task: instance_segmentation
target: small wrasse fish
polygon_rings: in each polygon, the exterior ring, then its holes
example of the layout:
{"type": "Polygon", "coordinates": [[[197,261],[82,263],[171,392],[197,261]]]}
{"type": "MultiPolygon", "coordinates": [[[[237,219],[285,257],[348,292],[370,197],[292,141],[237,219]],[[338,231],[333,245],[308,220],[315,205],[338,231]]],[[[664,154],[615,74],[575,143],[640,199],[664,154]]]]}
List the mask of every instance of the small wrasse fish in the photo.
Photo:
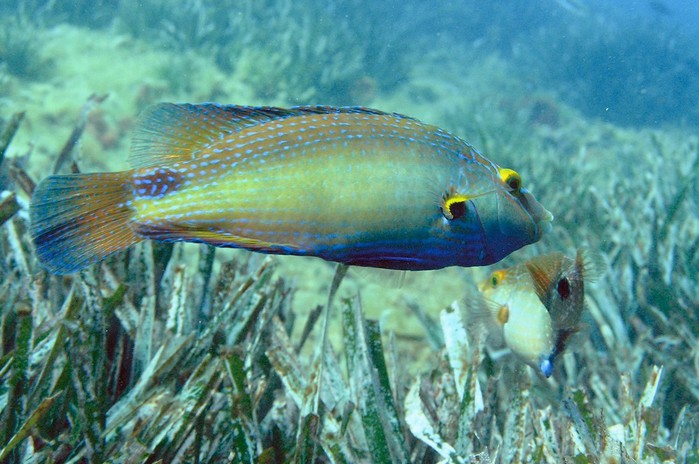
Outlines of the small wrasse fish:
{"type": "Polygon", "coordinates": [[[240,248],[266,253],[313,256],[344,264],[403,270],[424,270],[455,266],[479,266],[496,262],[515,250],[538,241],[554,217],[524,188],[518,172],[499,167],[458,137],[409,117],[366,108],[306,107],[285,108],[163,103],[147,108],[134,131],[130,159],[132,170],[110,173],[87,173],[49,176],[37,185],[30,207],[31,233],[40,262],[52,273],[68,275],[147,238],[167,242],[185,241],[240,248]]]}
{"type": "Polygon", "coordinates": [[[526,363],[548,378],[552,374],[556,357],[564,351],[571,336],[581,329],[580,321],[584,306],[584,281],[589,280],[590,262],[582,251],[578,250],[574,260],[558,252],[534,258],[520,265],[495,271],[477,286],[481,295],[473,299],[469,307],[471,319],[483,321],[484,325],[500,336],[510,350],[526,363]]]}

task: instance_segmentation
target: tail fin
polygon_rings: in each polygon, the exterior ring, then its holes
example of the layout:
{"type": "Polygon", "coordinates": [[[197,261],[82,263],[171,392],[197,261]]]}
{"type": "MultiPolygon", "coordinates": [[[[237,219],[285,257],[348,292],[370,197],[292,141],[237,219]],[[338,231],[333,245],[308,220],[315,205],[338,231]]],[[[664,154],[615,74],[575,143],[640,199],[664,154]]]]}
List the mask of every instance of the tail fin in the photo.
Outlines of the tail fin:
{"type": "Polygon", "coordinates": [[[130,204],[131,190],[129,185],[127,172],[80,174],[50,176],[39,183],[34,192],[30,208],[31,235],[40,263],[54,274],[67,274],[75,272],[102,260],[112,254],[140,241],[140,237],[136,235],[128,223],[133,214],[130,204]]]}

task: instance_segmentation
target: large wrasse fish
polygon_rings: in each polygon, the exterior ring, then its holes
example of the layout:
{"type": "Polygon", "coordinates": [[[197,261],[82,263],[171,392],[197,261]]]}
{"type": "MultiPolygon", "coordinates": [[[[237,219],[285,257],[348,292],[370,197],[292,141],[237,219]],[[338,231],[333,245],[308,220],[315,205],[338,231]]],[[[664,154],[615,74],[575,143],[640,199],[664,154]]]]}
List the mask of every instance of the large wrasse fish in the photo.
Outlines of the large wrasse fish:
{"type": "Polygon", "coordinates": [[[477,286],[481,294],[469,300],[470,319],[476,323],[483,322],[486,327],[501,338],[514,354],[546,377],[552,375],[555,359],[564,351],[572,336],[581,329],[580,320],[583,312],[585,283],[590,277],[591,262],[584,252],[578,250],[574,259],[559,253],[552,253],[534,258],[522,264],[495,271],[477,286]]]}
{"type": "Polygon", "coordinates": [[[488,265],[524,246],[538,241],[553,217],[522,185],[519,173],[496,165],[458,137],[409,117],[363,108],[308,107],[284,108],[163,103],[146,109],[134,131],[130,161],[133,169],[120,172],[49,176],[37,185],[30,207],[31,232],[40,262],[52,273],[65,274],[75,272],[144,239],[197,242],[226,247],[237,247],[265,253],[314,256],[345,264],[404,270],[426,270],[446,267],[488,265]]]}

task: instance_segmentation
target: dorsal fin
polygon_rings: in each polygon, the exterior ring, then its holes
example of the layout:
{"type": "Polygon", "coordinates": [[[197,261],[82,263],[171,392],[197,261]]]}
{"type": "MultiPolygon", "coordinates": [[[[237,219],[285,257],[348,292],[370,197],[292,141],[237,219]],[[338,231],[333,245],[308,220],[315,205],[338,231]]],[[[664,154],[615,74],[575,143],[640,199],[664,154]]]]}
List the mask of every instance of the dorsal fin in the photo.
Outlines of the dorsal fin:
{"type": "Polygon", "coordinates": [[[349,106],[345,107],[337,107],[325,105],[317,105],[315,106],[296,106],[286,111],[292,111],[296,114],[358,114],[381,115],[393,115],[397,117],[408,119],[414,119],[414,118],[396,113],[390,113],[375,109],[357,106],[353,107],[349,106]]]}
{"type": "Polygon", "coordinates": [[[160,103],[147,108],[141,115],[133,134],[131,151],[129,159],[132,166],[136,168],[163,166],[181,160],[191,159],[201,150],[215,141],[242,129],[266,121],[287,116],[293,112],[287,109],[267,107],[229,106],[214,104],[186,104],[160,103]]]}
{"type": "MultiPolygon", "coordinates": [[[[390,114],[377,110],[360,107],[305,106],[286,108],[259,106],[218,105],[214,103],[190,104],[160,103],[147,108],[141,115],[133,134],[131,151],[129,161],[134,168],[154,167],[163,166],[182,160],[186,160],[196,157],[197,153],[211,144],[242,129],[273,120],[306,114],[333,114],[344,113],[381,115],[390,114]]],[[[408,118],[402,115],[394,114],[398,117],[408,118]]]]}
{"type": "Polygon", "coordinates": [[[537,257],[532,259],[525,264],[531,276],[536,294],[544,305],[548,305],[548,293],[554,280],[558,279],[565,256],[561,253],[554,252],[546,255],[537,257]]]}

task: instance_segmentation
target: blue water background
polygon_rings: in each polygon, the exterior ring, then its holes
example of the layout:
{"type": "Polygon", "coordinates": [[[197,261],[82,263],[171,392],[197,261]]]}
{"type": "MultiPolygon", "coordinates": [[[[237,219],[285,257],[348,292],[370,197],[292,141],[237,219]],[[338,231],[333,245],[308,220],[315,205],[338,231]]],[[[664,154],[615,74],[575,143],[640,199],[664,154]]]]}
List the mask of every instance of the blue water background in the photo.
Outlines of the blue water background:
{"type": "MultiPolygon", "coordinates": [[[[306,30],[331,44],[324,58],[348,61],[359,52],[361,64],[345,69],[346,75],[324,80],[321,58],[301,51],[290,58],[297,64],[271,78],[263,72],[248,79],[269,80],[267,93],[258,91],[259,100],[273,102],[276,88],[284,86],[284,80],[297,81],[303,79],[322,90],[307,99],[293,88],[284,96],[289,104],[367,104],[350,91],[368,77],[379,95],[389,94],[408,81],[412,67],[437,48],[447,52],[453,47],[469,47],[501,56],[532,92],[547,90],[588,117],[599,118],[623,126],[649,126],[699,123],[699,27],[699,3],[688,0],[560,0],[484,2],[467,0],[444,2],[396,1],[371,2],[359,1],[243,1],[215,2],[191,0],[180,2],[133,1],[55,2],[27,1],[0,3],[0,12],[10,26],[19,20],[47,28],[63,23],[133,35],[170,51],[211,54],[224,72],[232,72],[239,64],[228,50],[250,45],[268,47],[271,53],[283,48],[281,41],[302,41],[306,30]],[[253,8],[258,21],[236,22],[236,18],[253,8]],[[355,36],[337,34],[337,30],[351,31],[355,36]],[[282,34],[288,26],[294,30],[287,35],[282,34]],[[286,15],[290,22],[279,21],[286,15]]],[[[445,67],[463,58],[455,54],[445,67]]],[[[0,48],[0,70],[6,60],[0,48]]],[[[33,78],[31,69],[23,73],[33,78]]],[[[435,66],[438,75],[444,71],[435,66]]]]}

